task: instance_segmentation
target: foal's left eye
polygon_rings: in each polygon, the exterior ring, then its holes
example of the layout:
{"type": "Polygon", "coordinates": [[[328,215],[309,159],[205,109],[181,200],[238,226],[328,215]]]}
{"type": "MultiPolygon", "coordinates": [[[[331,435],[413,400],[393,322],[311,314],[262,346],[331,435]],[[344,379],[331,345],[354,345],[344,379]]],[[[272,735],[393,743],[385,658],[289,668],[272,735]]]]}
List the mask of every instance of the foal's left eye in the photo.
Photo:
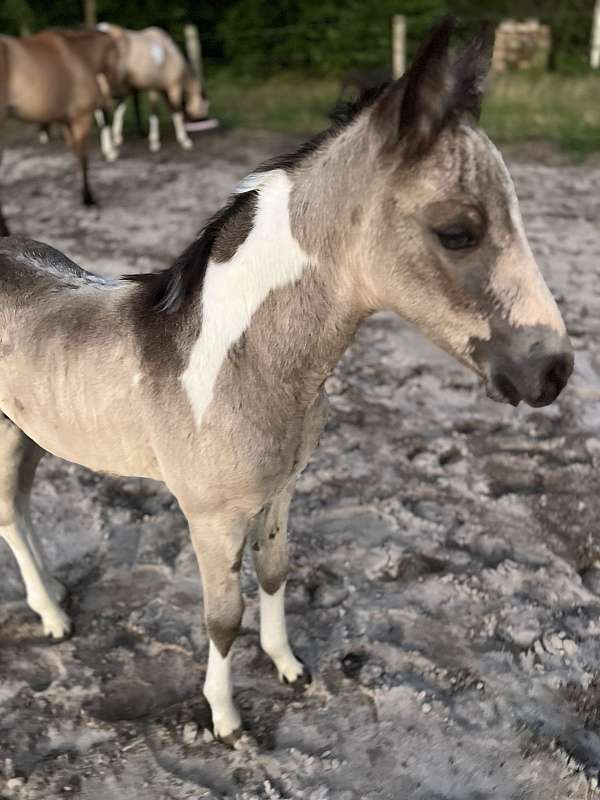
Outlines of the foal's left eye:
{"type": "Polygon", "coordinates": [[[458,229],[436,230],[435,232],[442,246],[449,250],[462,250],[472,248],[477,244],[477,240],[473,233],[466,229],[458,229]]]}

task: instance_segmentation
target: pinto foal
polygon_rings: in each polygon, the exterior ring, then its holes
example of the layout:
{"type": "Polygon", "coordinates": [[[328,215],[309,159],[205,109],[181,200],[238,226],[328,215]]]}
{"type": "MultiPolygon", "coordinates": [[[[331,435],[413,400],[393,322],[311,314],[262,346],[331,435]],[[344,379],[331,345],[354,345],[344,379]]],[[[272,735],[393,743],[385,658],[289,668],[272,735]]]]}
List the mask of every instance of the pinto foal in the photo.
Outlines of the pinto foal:
{"type": "Polygon", "coordinates": [[[59,604],[64,590],[47,572],[29,517],[29,495],[36,465],[45,450],[93,469],[165,480],[186,515],[203,582],[209,656],[204,693],[211,707],[215,734],[223,739],[236,733],[242,723],[232,698],[231,651],[243,616],[239,563],[249,538],[260,587],[260,640],[285,682],[305,681],[308,674],[288,644],[284,612],[284,590],[288,565],[286,534],[288,510],[296,479],[315,446],[327,413],[323,385],[364,319],[378,309],[393,309],[484,379],[490,397],[516,405],[522,399],[536,407],[552,402],[567,382],[574,361],[563,321],[528,246],[512,182],[499,153],[477,126],[482,86],[491,59],[492,37],[484,31],[454,60],[448,53],[452,22],[446,19],[432,35],[403,79],[390,85],[345,123],[288,156],[260,168],[243,182],[230,202],[172,266],[162,273],[112,281],[93,276],[50,247],[20,238],[0,242],[0,407],[4,415],[0,439],[0,530],[20,565],[30,607],[41,616],[45,633],[57,639],[70,633],[70,622],[59,604]]]}

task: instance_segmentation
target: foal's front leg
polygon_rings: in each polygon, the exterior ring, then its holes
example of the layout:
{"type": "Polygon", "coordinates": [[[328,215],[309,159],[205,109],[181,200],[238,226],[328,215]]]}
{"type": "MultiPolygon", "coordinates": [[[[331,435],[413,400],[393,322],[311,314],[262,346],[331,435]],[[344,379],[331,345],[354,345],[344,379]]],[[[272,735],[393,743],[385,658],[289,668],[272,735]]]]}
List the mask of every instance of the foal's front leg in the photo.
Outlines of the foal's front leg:
{"type": "Polygon", "coordinates": [[[263,509],[254,522],[251,537],[253,558],[259,583],[260,605],[260,639],[262,649],[268,654],[275,664],[280,680],[290,684],[303,685],[310,682],[311,678],[308,670],[294,654],[289,644],[287,633],[284,602],[285,586],[288,569],[288,552],[287,529],[289,506],[293,492],[292,487],[277,497],[263,509]]]}
{"type": "Polygon", "coordinates": [[[226,515],[188,515],[192,540],[199,565],[202,579],[206,622],[209,638],[209,657],[203,692],[211,708],[214,733],[218,738],[225,739],[232,737],[241,729],[241,718],[233,700],[231,673],[231,648],[240,628],[243,611],[243,601],[240,586],[240,569],[248,522],[243,518],[226,515]]]}

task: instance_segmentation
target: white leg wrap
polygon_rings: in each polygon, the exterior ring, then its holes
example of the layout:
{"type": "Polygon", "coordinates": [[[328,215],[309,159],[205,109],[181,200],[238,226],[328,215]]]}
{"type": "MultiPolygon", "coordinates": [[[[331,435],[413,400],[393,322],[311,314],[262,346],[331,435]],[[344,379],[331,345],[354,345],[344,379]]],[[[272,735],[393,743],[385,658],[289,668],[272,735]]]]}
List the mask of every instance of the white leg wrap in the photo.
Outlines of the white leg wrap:
{"type": "Polygon", "coordinates": [[[172,116],[173,123],[177,141],[183,149],[188,150],[192,148],[193,144],[185,128],[183,116],[182,112],[175,112],[172,116]]]}
{"type": "Polygon", "coordinates": [[[241,719],[238,711],[233,701],[233,696],[231,674],[231,649],[224,659],[217,647],[210,640],[209,649],[209,656],[206,677],[203,692],[211,708],[215,736],[225,738],[241,727],[241,719]]]}
{"type": "Polygon", "coordinates": [[[161,146],[160,137],[159,120],[158,116],[154,114],[150,114],[149,119],[149,148],[151,152],[155,152],[159,151],[161,146]]]}
{"type": "Polygon", "coordinates": [[[279,674],[280,680],[284,679],[291,683],[301,677],[304,671],[301,663],[296,659],[289,645],[286,627],[284,602],[285,582],[274,595],[270,595],[260,588],[260,636],[261,646],[274,662],[279,674]]]}

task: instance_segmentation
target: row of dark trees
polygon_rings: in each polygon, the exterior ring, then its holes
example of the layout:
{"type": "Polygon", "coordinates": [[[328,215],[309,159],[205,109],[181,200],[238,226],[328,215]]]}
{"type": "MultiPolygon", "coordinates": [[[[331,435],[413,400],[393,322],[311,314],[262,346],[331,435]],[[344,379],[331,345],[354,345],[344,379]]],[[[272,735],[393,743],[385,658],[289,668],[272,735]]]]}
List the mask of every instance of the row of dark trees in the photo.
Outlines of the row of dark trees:
{"type": "MultiPolygon", "coordinates": [[[[390,19],[393,14],[406,14],[408,21],[408,55],[435,20],[450,10],[463,19],[466,33],[475,28],[482,16],[497,22],[508,17],[519,19],[535,17],[551,25],[553,37],[552,66],[562,71],[584,68],[587,63],[594,0],[485,0],[396,0],[236,0],[96,0],[98,18],[133,28],[159,24],[180,40],[184,23],[191,22],[199,27],[205,56],[210,61],[225,63],[251,77],[261,76],[285,69],[300,69],[322,74],[338,75],[349,69],[381,67],[390,61],[390,19]]],[[[0,0],[0,32],[17,34],[53,26],[78,26],[83,20],[83,0],[0,0]]]]}

